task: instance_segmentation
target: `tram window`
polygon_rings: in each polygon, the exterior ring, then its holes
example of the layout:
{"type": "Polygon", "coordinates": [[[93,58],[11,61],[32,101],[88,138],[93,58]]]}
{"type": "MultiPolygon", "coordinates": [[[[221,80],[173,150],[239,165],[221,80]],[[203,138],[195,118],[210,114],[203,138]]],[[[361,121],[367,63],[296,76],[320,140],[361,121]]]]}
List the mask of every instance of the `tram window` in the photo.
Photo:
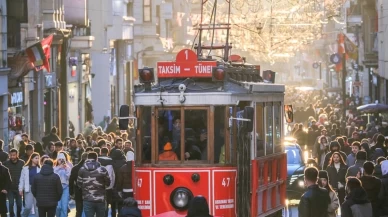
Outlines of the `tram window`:
{"type": "Polygon", "coordinates": [[[266,127],[266,137],[265,141],[266,147],[266,155],[273,154],[273,110],[272,103],[266,103],[265,109],[266,127]]]}
{"type": "Polygon", "coordinates": [[[158,110],[157,126],[158,131],[157,152],[159,161],[178,161],[180,157],[181,132],[181,123],[180,110],[158,110]]]}
{"type": "Polygon", "coordinates": [[[273,109],[274,111],[274,139],[275,153],[282,152],[281,135],[281,120],[282,116],[281,105],[280,103],[274,103],[273,109]]]}
{"type": "Polygon", "coordinates": [[[142,142],[141,140],[142,150],[142,159],[143,163],[150,163],[151,161],[151,147],[152,149],[151,140],[151,107],[142,107],[142,111],[141,112],[142,116],[141,121],[141,134],[142,142]]]}
{"type": "Polygon", "coordinates": [[[208,148],[208,140],[207,142],[208,134],[207,121],[208,119],[207,114],[207,110],[185,110],[184,116],[185,120],[184,126],[185,126],[184,154],[185,160],[207,160],[208,148]]]}
{"type": "Polygon", "coordinates": [[[225,138],[225,107],[223,106],[217,106],[215,107],[214,118],[214,162],[216,163],[220,163],[224,164],[229,161],[224,157],[226,157],[225,152],[226,147],[225,138]]]}
{"type": "Polygon", "coordinates": [[[264,146],[265,137],[264,129],[265,131],[264,124],[264,108],[262,103],[256,103],[256,157],[260,157],[265,155],[264,146]]]}

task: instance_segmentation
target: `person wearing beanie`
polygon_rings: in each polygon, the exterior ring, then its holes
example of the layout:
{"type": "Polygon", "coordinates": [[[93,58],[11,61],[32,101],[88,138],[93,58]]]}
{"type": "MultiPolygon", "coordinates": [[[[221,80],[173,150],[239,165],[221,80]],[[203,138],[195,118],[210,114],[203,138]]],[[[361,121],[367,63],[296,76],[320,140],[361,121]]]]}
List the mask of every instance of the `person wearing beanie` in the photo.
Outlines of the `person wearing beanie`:
{"type": "Polygon", "coordinates": [[[347,156],[346,161],[347,166],[349,167],[355,164],[356,159],[356,155],[357,153],[361,148],[361,146],[359,142],[358,141],[354,141],[356,142],[353,142],[351,148],[352,148],[352,152],[347,156]]]}
{"type": "Polygon", "coordinates": [[[360,179],[361,183],[367,194],[368,198],[372,205],[373,212],[373,216],[375,217],[379,217],[378,210],[379,204],[378,195],[380,191],[381,184],[381,180],[374,176],[373,175],[375,166],[374,163],[368,161],[364,163],[363,168],[364,173],[362,175],[359,179],[360,179]]]}
{"type": "Polygon", "coordinates": [[[178,160],[178,158],[176,154],[172,149],[172,146],[170,142],[167,142],[164,146],[164,152],[160,154],[159,155],[159,160],[162,161],[174,161],[178,160]]]}
{"type": "Polygon", "coordinates": [[[208,204],[206,198],[205,198],[202,196],[196,196],[191,200],[186,217],[213,217],[208,213],[210,213],[208,204]]]}
{"type": "Polygon", "coordinates": [[[322,170],[320,171],[319,172],[319,178],[318,183],[319,187],[324,188],[329,192],[329,194],[331,201],[328,207],[328,211],[327,209],[328,215],[326,216],[331,217],[336,217],[337,215],[337,210],[339,207],[340,206],[338,197],[337,196],[335,191],[334,191],[329,183],[329,177],[327,171],[322,170]]]}
{"type": "Polygon", "coordinates": [[[388,216],[388,160],[385,160],[381,162],[381,168],[382,172],[381,185],[380,191],[378,197],[378,198],[380,202],[379,211],[380,216],[388,216]]]}
{"type": "Polygon", "coordinates": [[[346,176],[346,178],[350,176],[356,177],[359,172],[362,174],[363,174],[363,165],[367,160],[367,153],[364,151],[359,151],[356,155],[356,160],[355,165],[349,167],[346,176]]]}
{"type": "Polygon", "coordinates": [[[347,157],[345,153],[341,151],[341,147],[340,144],[336,141],[331,141],[330,144],[330,152],[326,154],[324,162],[322,169],[325,171],[328,165],[330,160],[333,153],[337,152],[341,154],[341,156],[344,160],[348,158],[347,157]]]}
{"type": "Polygon", "coordinates": [[[346,188],[347,194],[345,201],[341,206],[341,217],[373,217],[372,206],[368,198],[367,194],[363,188],[361,182],[358,178],[354,177],[349,177],[347,180],[346,188]]]}
{"type": "Polygon", "coordinates": [[[67,217],[68,211],[69,197],[70,199],[69,192],[69,180],[71,172],[71,170],[73,166],[68,155],[68,154],[63,151],[58,152],[58,153],[54,169],[54,172],[59,175],[63,190],[62,196],[60,201],[58,203],[56,214],[57,217],[67,217]]]}

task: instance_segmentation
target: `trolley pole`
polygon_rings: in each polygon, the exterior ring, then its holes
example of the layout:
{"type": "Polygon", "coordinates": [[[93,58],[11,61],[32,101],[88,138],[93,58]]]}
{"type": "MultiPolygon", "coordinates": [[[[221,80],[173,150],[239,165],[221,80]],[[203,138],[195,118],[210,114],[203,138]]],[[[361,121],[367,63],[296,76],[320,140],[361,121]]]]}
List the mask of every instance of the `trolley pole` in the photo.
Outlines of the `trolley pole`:
{"type": "Polygon", "coordinates": [[[342,90],[343,108],[343,112],[342,117],[343,115],[343,120],[342,122],[343,126],[342,126],[345,131],[346,125],[346,73],[347,75],[346,68],[346,52],[344,52],[342,58],[342,90]]]}

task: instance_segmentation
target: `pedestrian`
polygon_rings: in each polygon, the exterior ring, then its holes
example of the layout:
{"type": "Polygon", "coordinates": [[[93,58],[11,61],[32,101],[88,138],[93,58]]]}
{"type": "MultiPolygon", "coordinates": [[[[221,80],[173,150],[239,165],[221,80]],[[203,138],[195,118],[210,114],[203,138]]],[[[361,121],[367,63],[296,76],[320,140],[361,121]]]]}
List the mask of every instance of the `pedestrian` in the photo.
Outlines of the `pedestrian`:
{"type": "Polygon", "coordinates": [[[133,161],[127,161],[126,164],[121,167],[119,171],[117,185],[116,187],[118,192],[120,192],[124,201],[126,198],[133,197],[133,193],[132,176],[132,167],[133,161]]]}
{"type": "Polygon", "coordinates": [[[209,213],[209,207],[206,198],[205,198],[202,196],[195,196],[191,201],[189,205],[188,211],[186,217],[212,217],[209,213]]]}
{"type": "Polygon", "coordinates": [[[69,155],[65,152],[61,150],[58,154],[55,165],[54,170],[55,173],[59,175],[61,183],[62,183],[63,191],[61,199],[58,203],[56,214],[57,217],[67,217],[68,212],[69,196],[69,180],[71,172],[73,165],[71,164],[69,155]]]}
{"type": "Polygon", "coordinates": [[[0,162],[3,163],[7,160],[9,156],[8,155],[3,149],[4,147],[4,141],[2,140],[0,140],[0,162]]]}
{"type": "Polygon", "coordinates": [[[388,160],[385,160],[381,162],[381,166],[383,177],[382,175],[381,182],[382,182],[381,185],[380,191],[378,197],[380,204],[379,215],[382,216],[388,216],[388,160]]]}
{"type": "Polygon", "coordinates": [[[330,160],[333,153],[338,152],[345,161],[347,157],[345,153],[341,151],[341,147],[339,143],[337,141],[333,141],[331,142],[330,143],[330,152],[328,152],[324,158],[323,169],[323,170],[327,170],[326,169],[328,165],[330,160]]]}
{"type": "Polygon", "coordinates": [[[76,210],[76,217],[82,217],[83,209],[82,189],[77,186],[77,181],[78,173],[81,168],[84,164],[86,159],[87,159],[87,154],[86,152],[81,155],[81,161],[76,165],[72,168],[71,173],[69,180],[69,192],[71,197],[75,200],[76,210]]]}
{"type": "Polygon", "coordinates": [[[352,148],[352,152],[347,156],[346,163],[348,167],[353,166],[355,163],[356,159],[356,155],[359,150],[360,152],[361,147],[360,143],[357,141],[356,141],[352,143],[351,148],[352,148]]]}
{"type": "Polygon", "coordinates": [[[346,188],[347,194],[345,201],[341,206],[341,217],[373,217],[372,206],[368,198],[367,194],[363,188],[361,182],[358,178],[354,177],[348,177],[347,180],[346,188]]]}
{"type": "Polygon", "coordinates": [[[363,168],[363,164],[367,161],[367,153],[364,151],[359,151],[356,155],[356,160],[355,165],[349,167],[346,176],[346,178],[351,176],[356,177],[359,172],[364,173],[362,172],[363,168]]]}
{"type": "Polygon", "coordinates": [[[34,154],[34,148],[31,144],[27,144],[25,147],[25,151],[21,152],[22,151],[18,152],[21,154],[21,159],[25,161],[26,163],[30,157],[33,152],[34,154]]]}
{"type": "MultiPolygon", "coordinates": [[[[111,153],[111,157],[113,161],[113,167],[115,175],[115,177],[118,177],[119,175],[119,171],[122,166],[125,165],[126,161],[124,154],[120,148],[119,150],[120,147],[115,148],[117,149],[112,149],[111,153]]],[[[119,194],[119,192],[117,188],[117,184],[118,180],[116,179],[114,184],[113,191],[111,208],[112,212],[112,216],[116,216],[116,212],[117,214],[119,210],[120,212],[122,205],[122,198],[119,194]],[[117,212],[116,211],[117,208],[117,212]]]]}
{"type": "Polygon", "coordinates": [[[330,198],[329,193],[326,189],[319,187],[317,183],[318,179],[318,169],[314,167],[307,167],[304,172],[304,180],[307,190],[302,196],[298,207],[299,217],[327,217],[328,213],[328,207],[331,202],[330,198]]]}
{"type": "Polygon", "coordinates": [[[142,217],[141,211],[138,207],[138,203],[137,202],[134,198],[130,197],[128,198],[126,198],[123,202],[123,208],[120,210],[119,215],[118,217],[142,217]]]}
{"type": "Polygon", "coordinates": [[[77,183],[78,187],[82,189],[83,199],[83,206],[86,217],[94,217],[95,214],[98,217],[105,217],[106,191],[106,186],[110,185],[109,175],[106,168],[102,167],[98,161],[97,162],[98,157],[97,153],[93,152],[88,153],[88,158],[85,162],[84,166],[80,169],[78,174],[77,183]]]}
{"type": "Polygon", "coordinates": [[[17,212],[17,217],[21,217],[22,203],[22,198],[18,190],[19,182],[21,175],[22,170],[25,163],[23,160],[19,159],[18,152],[19,151],[15,149],[11,149],[9,152],[9,158],[10,159],[5,162],[4,161],[4,166],[8,168],[10,173],[11,179],[11,187],[7,194],[9,206],[9,209],[10,217],[15,217],[14,208],[14,204],[16,200],[17,212]]]}
{"type": "Polygon", "coordinates": [[[382,177],[381,162],[387,159],[383,157],[379,157],[376,161],[376,165],[375,166],[373,175],[378,178],[381,179],[382,177]]]}
{"type": "MultiPolygon", "coordinates": [[[[101,151],[101,155],[102,156],[98,157],[98,160],[102,166],[104,166],[108,172],[110,180],[110,184],[106,189],[107,195],[106,193],[106,198],[107,204],[105,216],[107,217],[108,215],[108,206],[113,203],[112,202],[113,193],[113,189],[115,182],[115,173],[113,167],[113,161],[108,155],[109,150],[106,148],[102,148],[101,151]]],[[[99,144],[100,146],[101,142],[105,142],[105,140],[100,140],[98,144],[99,144]]]]}
{"type": "Polygon", "coordinates": [[[125,141],[124,146],[124,152],[126,156],[126,160],[129,161],[133,161],[134,159],[134,154],[135,152],[133,148],[132,143],[130,140],[126,140],[128,141],[125,141]]]}
{"type": "Polygon", "coordinates": [[[345,178],[348,167],[346,165],[341,155],[337,152],[334,152],[330,160],[330,162],[326,170],[328,173],[330,186],[337,192],[340,203],[341,204],[343,203],[345,196],[345,192],[346,178],[345,178]]]}
{"type": "Polygon", "coordinates": [[[328,217],[336,217],[337,215],[337,210],[339,207],[340,206],[338,197],[337,197],[336,193],[332,188],[329,183],[329,179],[327,171],[322,170],[320,171],[319,172],[319,178],[318,183],[319,187],[324,188],[329,192],[329,194],[331,201],[328,207],[327,213],[328,211],[328,217]]]}
{"type": "Polygon", "coordinates": [[[36,200],[34,196],[31,191],[31,184],[32,186],[34,182],[34,178],[40,171],[40,155],[37,153],[32,153],[29,159],[24,166],[21,173],[19,184],[19,192],[20,196],[22,196],[24,190],[24,194],[25,206],[22,215],[22,217],[28,217],[30,214],[32,207],[34,207],[35,215],[38,216],[38,208],[36,205],[36,200]]]}
{"type": "Polygon", "coordinates": [[[379,211],[379,204],[378,195],[380,191],[381,185],[381,180],[378,178],[372,175],[374,172],[375,165],[371,162],[368,161],[364,163],[363,168],[364,173],[359,175],[361,175],[360,180],[365,191],[366,191],[368,198],[371,203],[373,211],[373,216],[375,217],[379,217],[378,213],[379,211]]]}
{"type": "Polygon", "coordinates": [[[7,204],[6,206],[7,195],[10,190],[11,186],[11,177],[9,171],[9,170],[7,167],[3,166],[2,162],[0,162],[0,216],[3,217],[7,217],[7,204]]]}
{"type": "Polygon", "coordinates": [[[36,199],[39,212],[39,217],[54,217],[55,215],[58,203],[61,199],[63,190],[60,177],[54,172],[53,167],[53,161],[50,159],[46,159],[42,167],[40,172],[35,176],[34,184],[32,186],[32,192],[36,199]]]}

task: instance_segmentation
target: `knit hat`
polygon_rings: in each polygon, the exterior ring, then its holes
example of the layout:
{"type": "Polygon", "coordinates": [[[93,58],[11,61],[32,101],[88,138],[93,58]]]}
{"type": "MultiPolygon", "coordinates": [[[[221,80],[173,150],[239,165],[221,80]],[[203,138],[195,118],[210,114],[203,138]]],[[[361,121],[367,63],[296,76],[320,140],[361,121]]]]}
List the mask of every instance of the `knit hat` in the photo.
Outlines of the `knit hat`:
{"type": "Polygon", "coordinates": [[[388,160],[385,160],[381,162],[381,165],[382,175],[387,175],[388,173],[388,160]]]}
{"type": "Polygon", "coordinates": [[[323,170],[320,170],[319,173],[319,178],[324,178],[328,180],[329,178],[328,179],[328,175],[327,171],[323,170]]]}
{"type": "Polygon", "coordinates": [[[167,142],[164,147],[164,151],[171,151],[172,150],[172,146],[170,142],[167,142]]]}
{"type": "Polygon", "coordinates": [[[65,153],[60,152],[57,157],[57,160],[61,159],[66,160],[66,158],[64,154],[65,153]]]}

